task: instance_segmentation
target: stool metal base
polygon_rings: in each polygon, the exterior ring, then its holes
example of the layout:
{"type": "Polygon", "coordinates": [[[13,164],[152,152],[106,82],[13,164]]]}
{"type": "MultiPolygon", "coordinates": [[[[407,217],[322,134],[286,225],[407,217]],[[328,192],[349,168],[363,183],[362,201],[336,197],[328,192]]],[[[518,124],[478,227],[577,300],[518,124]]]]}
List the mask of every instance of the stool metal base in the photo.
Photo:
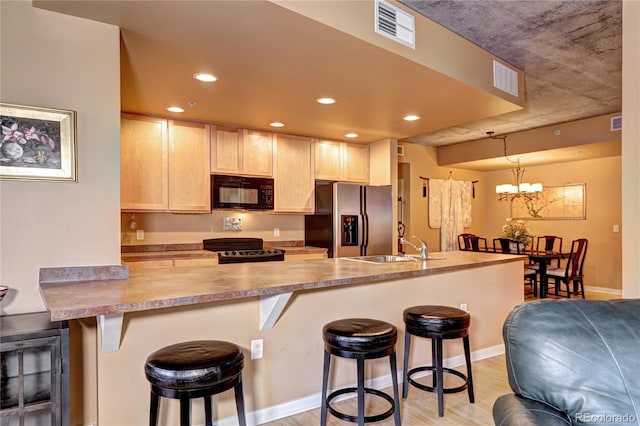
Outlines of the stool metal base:
{"type": "Polygon", "coordinates": [[[334,391],[327,397],[327,392],[330,366],[331,354],[325,350],[324,355],[323,378],[321,406],[321,420],[320,425],[325,426],[327,422],[327,416],[329,412],[338,418],[356,423],[361,426],[368,422],[376,422],[394,415],[394,422],[396,426],[401,426],[400,411],[399,391],[397,379],[397,364],[395,351],[389,355],[391,374],[393,389],[393,398],[386,393],[373,389],[364,387],[364,354],[355,354],[357,366],[357,387],[349,387],[334,391]],[[347,393],[357,393],[358,416],[354,416],[348,415],[337,410],[330,405],[331,399],[347,393]],[[371,416],[364,416],[365,403],[364,398],[365,393],[372,394],[385,399],[391,404],[391,408],[387,411],[383,413],[371,416]]]}
{"type": "Polygon", "coordinates": [[[443,395],[446,393],[455,393],[467,389],[470,403],[474,403],[474,399],[473,382],[471,364],[469,338],[467,334],[462,337],[467,371],[467,375],[449,368],[443,367],[443,337],[436,335],[419,337],[427,337],[431,339],[432,347],[432,359],[435,365],[431,366],[419,367],[409,370],[408,364],[411,340],[412,333],[405,331],[404,365],[403,380],[403,398],[407,398],[409,384],[426,391],[436,393],[438,398],[438,416],[443,418],[444,412],[444,402],[443,395]],[[420,371],[433,371],[433,386],[431,387],[420,384],[410,378],[411,375],[420,371]],[[466,382],[461,386],[450,388],[444,388],[444,373],[449,373],[458,376],[466,382]]]}
{"type": "MultiPolygon", "coordinates": [[[[432,371],[434,379],[436,378],[436,372],[437,370],[435,366],[424,366],[411,369],[407,375],[407,379],[410,384],[422,390],[430,392],[438,392],[438,384],[436,383],[433,387],[422,384],[412,379],[411,376],[422,371],[432,371]]],[[[456,370],[444,367],[442,369],[443,373],[447,373],[455,375],[464,380],[464,382],[461,386],[446,388],[442,388],[443,393],[457,393],[466,390],[468,386],[468,380],[466,375],[456,370]]]]}
{"type": "MultiPolygon", "coordinates": [[[[349,393],[357,393],[358,388],[354,387],[349,387],[332,392],[327,398],[326,403],[329,412],[340,419],[352,422],[358,422],[358,416],[349,415],[341,412],[334,408],[330,404],[332,399],[341,395],[349,393]]],[[[375,422],[383,420],[393,415],[394,411],[394,400],[387,394],[375,389],[363,387],[364,392],[381,397],[389,402],[391,406],[386,412],[380,414],[369,416],[364,416],[364,422],[375,422]]]]}

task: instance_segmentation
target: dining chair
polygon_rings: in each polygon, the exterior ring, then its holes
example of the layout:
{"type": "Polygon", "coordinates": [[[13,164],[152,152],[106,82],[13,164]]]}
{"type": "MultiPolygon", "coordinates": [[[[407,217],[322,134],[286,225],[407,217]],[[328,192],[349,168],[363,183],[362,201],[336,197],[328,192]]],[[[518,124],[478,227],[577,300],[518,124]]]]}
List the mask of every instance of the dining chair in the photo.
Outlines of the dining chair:
{"type": "Polygon", "coordinates": [[[548,268],[547,273],[548,279],[554,280],[554,295],[563,296],[559,293],[566,293],[566,297],[570,298],[572,293],[575,295],[581,295],[584,300],[585,297],[583,279],[583,267],[588,245],[588,239],[581,238],[572,241],[571,251],[564,267],[548,268]],[[563,283],[566,285],[566,292],[561,288],[563,283]],[[573,286],[572,292],[569,288],[571,282],[573,286]]]}
{"type": "Polygon", "coordinates": [[[488,251],[488,246],[486,238],[471,234],[471,235],[465,237],[465,246],[468,247],[467,250],[476,251],[476,252],[483,251],[488,251]]]}
{"type": "MultiPolygon", "coordinates": [[[[553,235],[546,235],[542,236],[538,236],[536,242],[536,251],[551,251],[561,253],[562,251],[562,237],[557,236],[553,235]]],[[[531,262],[528,266],[529,268],[537,270],[539,269],[539,264],[531,262]]],[[[561,261],[559,257],[557,260],[557,267],[561,267],[561,261]]],[[[551,265],[551,259],[547,260],[547,265],[551,265]]]]}
{"type": "Polygon", "coordinates": [[[470,238],[471,237],[475,237],[475,234],[469,233],[463,233],[458,235],[458,244],[459,250],[464,251],[471,251],[472,249],[470,238]]]}

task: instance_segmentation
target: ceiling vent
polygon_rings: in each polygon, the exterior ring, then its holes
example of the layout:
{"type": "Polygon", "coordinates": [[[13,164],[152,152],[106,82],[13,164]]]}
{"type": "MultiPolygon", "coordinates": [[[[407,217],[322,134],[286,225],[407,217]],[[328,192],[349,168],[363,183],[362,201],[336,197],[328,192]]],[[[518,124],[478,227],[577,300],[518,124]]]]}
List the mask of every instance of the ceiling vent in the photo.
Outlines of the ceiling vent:
{"type": "Polygon", "coordinates": [[[415,49],[415,27],[414,16],[382,0],[375,1],[375,32],[382,35],[415,49]]]}
{"type": "Polygon", "coordinates": [[[514,70],[506,66],[495,60],[493,61],[494,81],[494,87],[495,87],[512,95],[518,97],[518,73],[514,70]]]}
{"type": "Polygon", "coordinates": [[[621,131],[622,129],[622,117],[621,115],[619,116],[611,117],[610,122],[610,130],[613,131],[621,131]]]}

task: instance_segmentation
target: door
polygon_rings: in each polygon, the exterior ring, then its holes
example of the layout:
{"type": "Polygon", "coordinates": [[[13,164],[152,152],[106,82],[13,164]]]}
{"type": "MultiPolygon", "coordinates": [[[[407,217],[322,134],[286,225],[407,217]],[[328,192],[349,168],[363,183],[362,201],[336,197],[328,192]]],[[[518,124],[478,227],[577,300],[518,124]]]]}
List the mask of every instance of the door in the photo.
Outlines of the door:
{"type": "Polygon", "coordinates": [[[356,184],[333,183],[333,203],[334,207],[333,214],[334,238],[333,245],[333,257],[352,257],[361,255],[360,248],[363,241],[362,234],[363,218],[361,214],[360,197],[360,190],[361,186],[356,184]]]}
{"type": "Polygon", "coordinates": [[[392,254],[393,250],[392,199],[391,186],[364,186],[365,221],[368,225],[368,231],[366,234],[366,255],[385,255],[392,254]]]}

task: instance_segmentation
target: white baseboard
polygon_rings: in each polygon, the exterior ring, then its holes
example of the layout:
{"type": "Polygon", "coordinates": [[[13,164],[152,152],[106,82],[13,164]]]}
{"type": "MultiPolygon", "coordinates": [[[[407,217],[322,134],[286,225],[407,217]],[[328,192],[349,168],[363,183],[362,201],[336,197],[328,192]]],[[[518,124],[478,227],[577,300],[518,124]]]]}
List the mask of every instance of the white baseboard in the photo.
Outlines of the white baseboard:
{"type": "Polygon", "coordinates": [[[622,290],[609,288],[590,286],[585,286],[585,291],[597,292],[602,293],[618,295],[622,297],[622,290]]]}
{"type": "MultiPolygon", "coordinates": [[[[246,413],[247,425],[258,425],[270,422],[307,411],[319,408],[321,399],[321,391],[314,394],[262,409],[246,413]]],[[[473,362],[503,354],[505,353],[505,348],[503,343],[495,346],[478,350],[471,353],[471,358],[473,362]]],[[[376,389],[383,389],[391,386],[391,374],[385,376],[369,379],[365,381],[365,386],[376,389]]],[[[444,367],[454,368],[465,364],[464,355],[459,355],[443,360],[444,367]]],[[[214,425],[221,426],[233,426],[238,424],[236,416],[222,419],[216,422],[214,420],[214,425]]],[[[398,369],[398,383],[402,383],[403,371],[398,369]]],[[[411,377],[418,377],[430,375],[430,372],[424,372],[411,377]]],[[[347,395],[335,399],[336,402],[342,399],[347,399],[354,396],[347,395]]],[[[345,387],[354,387],[357,385],[353,384],[345,387]]],[[[397,363],[402,364],[402,360],[400,358],[397,363]]],[[[331,388],[328,393],[332,392],[331,388]]]]}

